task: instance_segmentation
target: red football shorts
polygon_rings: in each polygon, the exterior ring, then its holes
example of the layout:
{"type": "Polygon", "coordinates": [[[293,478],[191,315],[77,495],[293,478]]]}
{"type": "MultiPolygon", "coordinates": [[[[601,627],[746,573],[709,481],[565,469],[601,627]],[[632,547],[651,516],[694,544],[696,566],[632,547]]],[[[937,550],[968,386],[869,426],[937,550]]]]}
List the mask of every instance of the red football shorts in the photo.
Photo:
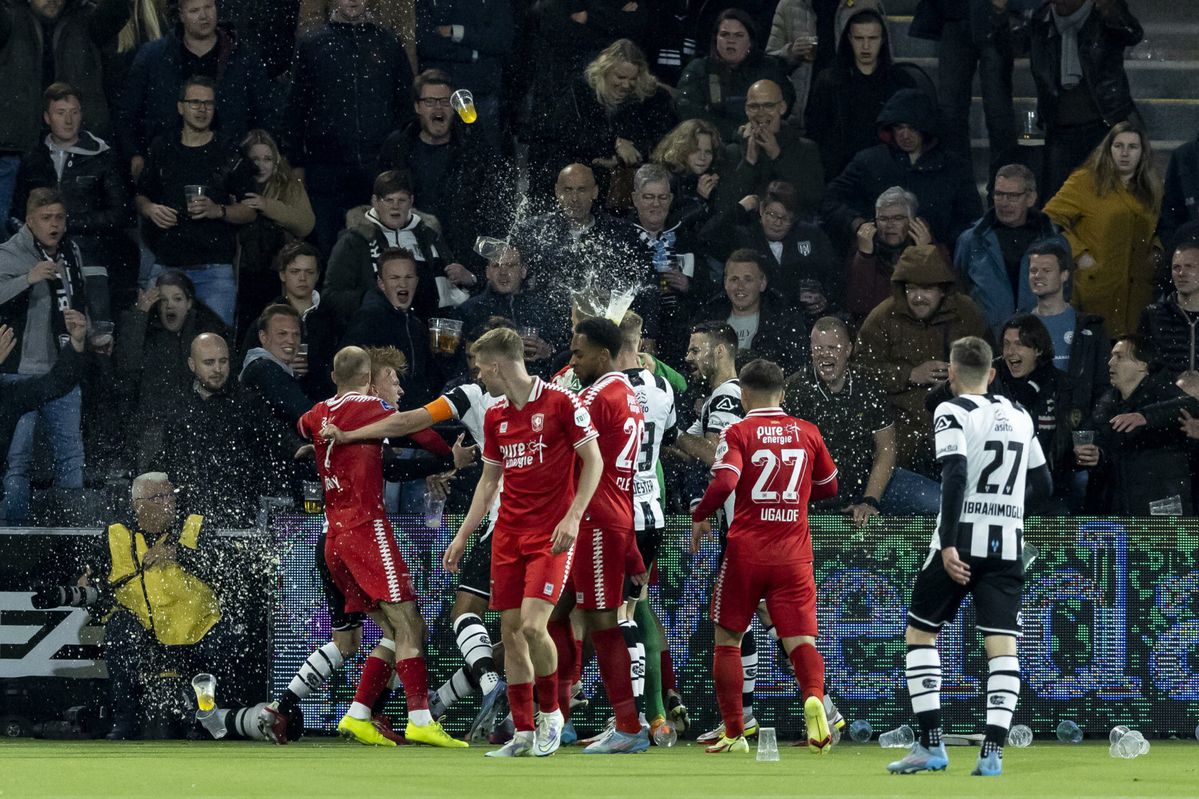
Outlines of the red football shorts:
{"type": "Polygon", "coordinates": [[[731,631],[744,632],[748,627],[763,596],[779,637],[817,636],[817,621],[813,567],[811,561],[786,561],[770,564],[748,563],[737,557],[731,545],[721,562],[711,603],[711,617],[715,623],[731,631]]]}
{"type": "Polygon", "coordinates": [[[524,598],[537,598],[555,605],[558,601],[570,572],[573,550],[558,554],[552,554],[551,534],[514,533],[497,525],[492,535],[491,580],[490,609],[501,611],[519,608],[524,598]]]}
{"type": "Polygon", "coordinates": [[[586,610],[605,610],[619,607],[625,601],[623,588],[625,576],[645,572],[645,566],[637,549],[634,531],[630,528],[616,531],[596,527],[584,521],[575,544],[575,555],[567,590],[574,593],[577,607],[586,610]]]}
{"type": "Polygon", "coordinates": [[[366,612],[377,609],[380,602],[399,603],[417,600],[407,566],[395,543],[390,524],[385,517],[368,523],[336,533],[330,531],[326,540],[326,560],[332,581],[345,596],[345,610],[349,612],[366,612]]]}

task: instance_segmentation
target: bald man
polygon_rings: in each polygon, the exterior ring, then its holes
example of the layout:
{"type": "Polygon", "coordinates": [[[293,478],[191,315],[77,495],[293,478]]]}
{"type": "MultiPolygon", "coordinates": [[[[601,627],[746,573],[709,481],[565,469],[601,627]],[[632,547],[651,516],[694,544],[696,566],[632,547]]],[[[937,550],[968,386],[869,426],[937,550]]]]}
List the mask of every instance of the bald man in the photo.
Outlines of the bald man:
{"type": "Polygon", "coordinates": [[[651,253],[640,241],[632,224],[612,217],[597,204],[598,188],[591,167],[573,162],[560,170],[555,183],[556,209],[518,224],[512,232],[512,243],[524,255],[530,290],[553,293],[555,303],[564,316],[568,311],[571,289],[591,284],[607,289],[632,289],[642,292],[632,307],[646,319],[646,338],[655,338],[657,330],[657,276],[653,269],[651,253]]]}
{"type": "Polygon", "coordinates": [[[208,523],[222,526],[245,527],[253,521],[257,500],[264,476],[277,471],[284,462],[272,463],[267,454],[266,443],[261,441],[251,425],[252,416],[235,383],[230,384],[230,353],[226,342],[220,335],[205,333],[193,338],[187,364],[193,375],[192,389],[182,399],[174,416],[165,428],[162,450],[151,460],[152,471],[166,471],[185,491],[182,500],[185,511],[204,515],[208,523]]]}
{"type": "Polygon", "coordinates": [[[822,200],[825,182],[820,154],[815,143],[801,136],[792,128],[781,123],[789,108],[779,84],[771,80],[760,80],[751,85],[746,95],[745,110],[747,122],[738,129],[738,139],[726,146],[726,163],[734,165],[731,175],[723,176],[717,191],[717,207],[726,211],[747,195],[760,195],[771,181],[782,180],[793,184],[798,192],[800,216],[809,217],[816,213],[822,200]]]}

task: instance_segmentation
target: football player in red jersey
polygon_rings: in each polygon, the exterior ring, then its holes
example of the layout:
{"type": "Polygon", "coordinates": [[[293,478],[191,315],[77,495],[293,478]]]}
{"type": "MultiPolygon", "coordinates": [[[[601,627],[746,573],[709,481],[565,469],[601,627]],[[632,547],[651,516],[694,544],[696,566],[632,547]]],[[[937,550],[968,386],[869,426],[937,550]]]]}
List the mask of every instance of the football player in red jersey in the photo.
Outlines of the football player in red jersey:
{"type": "Polygon", "coordinates": [[[503,498],[492,537],[491,608],[500,611],[509,697],[516,734],[508,744],[487,754],[494,757],[546,756],[557,750],[564,721],[558,702],[557,652],[546,626],[571,571],[571,560],[584,513],[600,481],[603,466],[596,433],[588,412],[573,394],[527,374],[523,361],[524,343],[514,330],[500,327],[483,335],[471,347],[479,377],[490,394],[504,397],[484,415],[483,472],[466,517],[442,559],[447,571],[456,572],[468,541],[491,506],[502,475],[503,498]],[[535,687],[541,718],[534,729],[533,695],[535,687]]]}
{"type": "Polygon", "coordinates": [[[600,484],[589,506],[577,545],[570,583],[550,626],[558,650],[560,674],[559,703],[566,701],[570,692],[570,672],[563,661],[573,661],[578,653],[569,618],[571,609],[580,609],[583,629],[591,635],[602,678],[615,714],[615,728],[583,750],[593,754],[642,752],[649,747],[648,733],[641,727],[632,684],[629,650],[616,613],[622,604],[626,573],[639,585],[646,581],[646,569],[636,545],[632,499],[633,479],[643,436],[644,420],[641,405],[626,375],[615,366],[624,341],[619,327],[608,319],[590,318],[577,323],[572,343],[572,366],[583,387],[580,397],[598,433],[604,466],[600,484]]]}
{"type": "Polygon", "coordinates": [[[824,666],[815,644],[817,626],[813,556],[807,513],[808,502],[837,495],[837,470],[818,430],[812,423],[789,416],[781,410],[784,382],[782,370],[773,362],[757,359],[744,366],[739,375],[746,417],[724,429],[717,447],[712,480],[692,516],[692,552],[698,551],[701,538],[711,532],[709,518],[731,494],[735,495],[734,511],[727,538],[727,547],[712,596],[711,613],[715,628],[713,672],[718,704],[725,724],[724,734],[705,750],[710,753],[749,752],[742,730],[740,641],[762,596],[793,666],[803,696],[809,750],[823,754],[833,745],[823,701],[824,666]]]}
{"type": "MultiPolygon", "coordinates": [[[[448,736],[428,711],[428,674],[421,647],[424,628],[407,568],[394,541],[383,503],[382,447],[379,441],[351,444],[325,440],[321,432],[327,425],[354,429],[394,415],[393,405],[367,394],[371,383],[370,355],[358,347],[346,347],[334,357],[333,378],[339,392],[334,398],[317,404],[297,422],[302,436],[313,440],[318,470],[324,485],[326,515],[328,524],[325,557],[330,577],[344,596],[346,612],[367,612],[395,646],[395,670],[405,689],[409,719],[404,736],[409,741],[447,747],[464,747],[468,744],[448,736]]],[[[391,679],[391,666],[385,659],[373,655],[366,660],[354,702],[339,724],[339,732],[367,744],[395,746],[395,742],[383,736],[371,722],[371,707],[391,679]]]]}

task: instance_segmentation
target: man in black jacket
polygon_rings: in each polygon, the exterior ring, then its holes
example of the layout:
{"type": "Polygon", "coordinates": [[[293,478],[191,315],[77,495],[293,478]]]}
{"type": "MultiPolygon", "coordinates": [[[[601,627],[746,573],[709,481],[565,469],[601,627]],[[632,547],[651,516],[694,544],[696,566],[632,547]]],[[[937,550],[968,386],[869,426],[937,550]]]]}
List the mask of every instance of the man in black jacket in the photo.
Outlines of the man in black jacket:
{"type": "Polygon", "coordinates": [[[736,331],[738,338],[737,363],[757,358],[764,358],[776,362],[788,375],[808,365],[809,332],[802,314],[788,307],[774,294],[767,292],[767,279],[760,254],[753,250],[741,249],[732,253],[725,265],[723,291],[704,304],[696,314],[694,322],[714,321],[725,322],[736,331]]]}
{"type": "Polygon", "coordinates": [[[411,116],[412,69],[397,37],[370,19],[366,3],[356,0],[338,0],[332,4],[334,12],[324,28],[299,41],[289,103],[289,159],[305,179],[316,218],[315,240],[325,254],[330,252],[346,211],[362,202],[370,189],[380,148],[388,134],[411,116]]]}
{"type": "Polygon", "coordinates": [[[1191,241],[1177,245],[1172,260],[1171,275],[1174,291],[1146,308],[1141,315],[1138,333],[1151,341],[1160,353],[1166,370],[1176,378],[1187,372],[1194,374],[1199,371],[1199,286],[1199,242],[1191,241]]]}
{"type": "Polygon", "coordinates": [[[74,239],[83,257],[82,272],[87,283],[94,319],[110,320],[110,276],[124,296],[134,288],[136,278],[124,230],[132,220],[130,198],[114,152],[105,141],[83,128],[82,96],[79,90],[67,83],[54,83],[43,92],[44,107],[43,120],[50,130],[45,139],[22,159],[13,206],[24,209],[31,190],[42,187],[57,189],[63,197],[74,239]]]}
{"type": "Polygon", "coordinates": [[[203,515],[209,523],[218,527],[248,527],[254,516],[259,485],[272,468],[250,426],[253,415],[236,384],[229,386],[230,366],[229,348],[223,338],[213,333],[203,333],[192,340],[188,365],[195,378],[191,390],[181,404],[181,412],[169,426],[164,436],[164,449],[156,469],[170,469],[176,483],[186,489],[185,504],[187,511],[203,515]]]}
{"type": "Polygon", "coordinates": [[[404,355],[408,367],[401,379],[402,388],[401,409],[416,408],[434,399],[442,384],[440,367],[432,355],[426,323],[415,313],[414,304],[421,279],[413,253],[401,248],[390,248],[381,254],[377,287],[367,293],[342,342],[342,346],[393,347],[404,355]]]}
{"type": "Polygon", "coordinates": [[[954,242],[963,231],[982,215],[982,207],[971,163],[946,149],[939,140],[938,111],[932,99],[919,90],[904,89],[892,96],[879,115],[877,122],[881,143],[858,153],[841,174],[829,183],[825,193],[822,214],[830,237],[845,237],[845,243],[855,237],[860,226],[873,217],[875,200],[886,189],[898,185],[919,197],[921,216],[929,223],[935,242],[954,242]]]}
{"type": "Polygon", "coordinates": [[[413,176],[413,193],[419,200],[421,211],[434,215],[440,223],[443,237],[452,252],[465,254],[471,251],[478,233],[486,226],[492,229],[506,229],[510,220],[508,211],[501,211],[501,206],[511,206],[514,194],[505,182],[510,176],[496,153],[480,135],[478,126],[460,125],[450,103],[453,87],[448,74],[436,69],[422,71],[413,84],[416,120],[390,134],[384,142],[379,155],[378,172],[407,169],[413,176]]]}
{"type": "Polygon", "coordinates": [[[124,84],[116,125],[117,140],[135,183],[141,174],[150,145],[158,137],[167,135],[178,128],[176,101],[180,87],[193,77],[205,77],[212,81],[216,91],[215,110],[222,137],[238,143],[250,129],[260,127],[271,130],[276,128],[271,106],[271,85],[259,55],[238,38],[234,30],[220,22],[215,0],[181,0],[176,4],[178,24],[160,38],[148,42],[139,49],[124,84]]]}
{"type": "Polygon", "coordinates": [[[1037,91],[1037,112],[1047,140],[1044,158],[1045,175],[1041,183],[1043,197],[1053,197],[1073,170],[1080,165],[1115,123],[1130,119],[1140,124],[1123,62],[1124,50],[1140,43],[1144,30],[1129,9],[1126,0],[1052,0],[1034,15],[1030,28],[1030,66],[1037,91]]]}
{"type": "Polygon", "coordinates": [[[1192,515],[1193,502],[1187,440],[1179,428],[1178,420],[1183,409],[1194,415],[1199,414],[1199,402],[1179,389],[1161,366],[1159,355],[1151,342],[1137,334],[1119,338],[1112,350],[1109,366],[1112,388],[1094,410],[1091,421],[1095,434],[1095,444],[1073,447],[1079,466],[1092,469],[1092,479],[1088,488],[1088,512],[1098,514],[1151,515],[1151,504],[1161,500],[1179,500],[1170,515],[1192,515]]]}
{"type": "Polygon", "coordinates": [[[294,454],[302,443],[295,426],[300,418],[314,404],[305,394],[293,365],[301,339],[300,314],[289,305],[272,305],[263,311],[257,323],[260,346],[248,350],[239,378],[247,393],[247,401],[252,411],[257,437],[271,457],[271,468],[264,476],[263,494],[269,496],[293,496],[295,475],[292,463],[294,454]]]}
{"type": "Polygon", "coordinates": [[[657,299],[658,286],[649,251],[642,245],[632,227],[595,208],[598,190],[593,171],[583,164],[571,164],[560,170],[555,186],[558,208],[546,214],[528,219],[513,231],[511,241],[520,251],[528,269],[531,289],[547,293],[564,314],[569,307],[571,292],[589,289],[599,291],[633,290],[639,294],[632,307],[645,319],[647,330],[657,332],[657,308],[646,309],[646,301],[657,299]]]}
{"type": "Polygon", "coordinates": [[[468,336],[483,328],[491,317],[502,317],[512,322],[519,331],[525,328],[535,328],[536,335],[523,335],[525,346],[524,356],[530,371],[548,377],[543,373],[551,356],[569,345],[570,335],[567,316],[554,306],[546,293],[526,290],[527,269],[517,248],[508,246],[489,262],[486,271],[486,284],[483,290],[459,306],[457,316],[463,321],[464,331],[468,336]]]}
{"type": "Polygon", "coordinates": [[[1166,252],[1170,252],[1179,241],[1182,227],[1199,220],[1199,137],[1178,147],[1171,155],[1165,177],[1161,211],[1157,231],[1164,244],[1166,252]]]}

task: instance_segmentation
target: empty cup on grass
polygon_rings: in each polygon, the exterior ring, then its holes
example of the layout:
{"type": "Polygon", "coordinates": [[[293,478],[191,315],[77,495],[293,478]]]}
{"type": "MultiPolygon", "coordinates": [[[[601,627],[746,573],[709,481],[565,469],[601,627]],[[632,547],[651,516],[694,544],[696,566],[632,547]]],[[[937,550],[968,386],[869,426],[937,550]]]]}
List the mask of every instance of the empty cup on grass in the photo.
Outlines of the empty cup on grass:
{"type": "Polygon", "coordinates": [[[870,740],[873,734],[873,729],[868,721],[859,719],[851,723],[850,728],[850,736],[853,741],[858,742],[866,742],[870,740]]]}
{"type": "Polygon", "coordinates": [[[1008,735],[1007,742],[1010,745],[1017,748],[1024,748],[1030,746],[1033,740],[1033,733],[1030,727],[1019,723],[1011,728],[1008,735]]]}
{"type": "Polygon", "coordinates": [[[779,753],[777,743],[776,730],[772,727],[762,727],[759,731],[756,755],[757,761],[772,762],[779,760],[779,753]]]}
{"type": "Polygon", "coordinates": [[[1073,721],[1067,720],[1059,723],[1056,730],[1056,734],[1060,742],[1075,744],[1082,742],[1083,734],[1079,726],[1073,721]]]}
{"type": "Polygon", "coordinates": [[[907,748],[911,747],[915,740],[915,734],[913,730],[910,726],[905,724],[895,729],[880,734],[879,739],[879,743],[882,748],[907,748]]]}

